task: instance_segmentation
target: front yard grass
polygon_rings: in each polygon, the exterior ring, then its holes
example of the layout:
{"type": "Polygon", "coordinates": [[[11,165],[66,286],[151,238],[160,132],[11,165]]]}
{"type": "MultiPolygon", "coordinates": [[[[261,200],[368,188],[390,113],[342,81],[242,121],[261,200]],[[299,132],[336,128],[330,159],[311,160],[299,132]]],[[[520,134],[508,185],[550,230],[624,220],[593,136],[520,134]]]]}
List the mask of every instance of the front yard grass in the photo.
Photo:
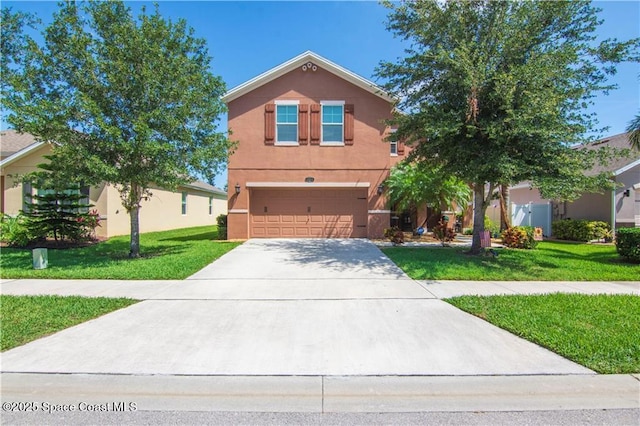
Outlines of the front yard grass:
{"type": "Polygon", "coordinates": [[[640,363],[640,297],[629,295],[602,295],[550,294],[546,295],[471,296],[458,297],[445,300],[457,307],[521,337],[545,347],[558,354],[599,373],[610,374],[640,373],[640,363]]]}
{"type": "Polygon", "coordinates": [[[120,298],[119,299],[51,296],[19,296],[1,295],[0,300],[0,350],[4,351],[89,320],[136,303],[136,300],[120,298]]]}
{"type": "Polygon", "coordinates": [[[216,241],[217,231],[215,225],[141,234],[141,257],[137,259],[128,259],[129,236],[114,237],[106,241],[88,247],[69,249],[48,249],[48,269],[34,270],[32,266],[32,250],[3,248],[0,257],[0,276],[4,279],[21,279],[25,278],[46,279],[107,279],[150,280],[183,279],[191,275],[240,244],[236,242],[216,241]]]}
{"type": "Polygon", "coordinates": [[[581,244],[551,241],[540,242],[536,250],[497,249],[499,256],[495,258],[491,256],[472,256],[465,254],[468,248],[437,248],[433,247],[413,248],[404,247],[382,248],[383,252],[413,279],[424,280],[466,280],[543,281],[635,281],[640,280],[640,265],[623,262],[616,252],[615,246],[609,245],[581,244]]]}

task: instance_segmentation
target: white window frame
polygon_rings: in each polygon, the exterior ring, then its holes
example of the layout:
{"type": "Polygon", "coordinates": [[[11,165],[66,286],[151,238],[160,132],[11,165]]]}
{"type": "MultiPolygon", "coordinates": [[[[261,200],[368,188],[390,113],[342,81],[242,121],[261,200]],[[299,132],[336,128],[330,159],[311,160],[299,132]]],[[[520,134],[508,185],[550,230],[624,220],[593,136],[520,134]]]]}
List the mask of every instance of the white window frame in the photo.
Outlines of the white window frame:
{"type": "Polygon", "coordinates": [[[213,214],[213,196],[209,196],[208,199],[208,212],[209,216],[212,216],[213,214]]]}
{"type": "MultiPolygon", "coordinates": [[[[344,141],[345,121],[344,115],[345,117],[344,109],[345,101],[332,101],[320,101],[321,108],[320,127],[321,133],[320,146],[343,146],[345,145],[344,141]],[[342,130],[342,134],[341,141],[324,141],[324,118],[323,107],[325,106],[342,106],[342,124],[341,122],[342,130]]],[[[327,123],[327,125],[335,125],[335,123],[327,123]]]]}
{"type": "MultiPolygon", "coordinates": [[[[275,111],[275,140],[274,145],[279,146],[298,146],[299,144],[298,138],[299,132],[299,100],[276,100],[275,103],[276,106],[275,111]],[[296,141],[279,141],[278,136],[278,106],[296,106],[296,122],[295,126],[296,128],[296,141]]],[[[287,124],[291,125],[291,123],[281,123],[283,124],[287,124]]]]}
{"type": "MultiPolygon", "coordinates": [[[[390,155],[393,157],[397,157],[398,155],[398,142],[397,140],[395,141],[390,141],[390,155]],[[395,150],[394,148],[395,146],[395,150]]],[[[394,134],[397,130],[398,129],[391,129],[389,133],[394,134]]]]}
{"type": "Polygon", "coordinates": [[[188,193],[186,192],[182,192],[181,195],[181,210],[182,216],[186,216],[188,213],[188,193]]]}

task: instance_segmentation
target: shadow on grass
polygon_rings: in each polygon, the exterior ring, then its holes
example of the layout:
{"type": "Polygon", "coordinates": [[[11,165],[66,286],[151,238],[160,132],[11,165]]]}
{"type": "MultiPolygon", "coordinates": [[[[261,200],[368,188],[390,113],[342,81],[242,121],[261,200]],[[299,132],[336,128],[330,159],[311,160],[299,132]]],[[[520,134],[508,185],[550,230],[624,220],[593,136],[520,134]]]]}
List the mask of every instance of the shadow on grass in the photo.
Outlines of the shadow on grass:
{"type": "MultiPolygon", "coordinates": [[[[125,262],[135,262],[161,256],[181,254],[186,250],[179,245],[172,245],[154,246],[146,248],[142,247],[140,258],[132,258],[128,257],[129,245],[121,247],[111,247],[100,250],[94,250],[95,246],[91,248],[71,249],[48,249],[48,262],[51,268],[72,268],[77,269],[106,267],[114,263],[125,262]]],[[[32,270],[32,254],[31,250],[23,249],[3,249],[0,263],[1,269],[9,270],[13,269],[22,270],[32,270]]]]}
{"type": "Polygon", "coordinates": [[[160,239],[157,241],[170,241],[181,242],[204,241],[221,241],[217,239],[218,234],[216,230],[204,232],[197,234],[178,237],[173,237],[160,239]]]}

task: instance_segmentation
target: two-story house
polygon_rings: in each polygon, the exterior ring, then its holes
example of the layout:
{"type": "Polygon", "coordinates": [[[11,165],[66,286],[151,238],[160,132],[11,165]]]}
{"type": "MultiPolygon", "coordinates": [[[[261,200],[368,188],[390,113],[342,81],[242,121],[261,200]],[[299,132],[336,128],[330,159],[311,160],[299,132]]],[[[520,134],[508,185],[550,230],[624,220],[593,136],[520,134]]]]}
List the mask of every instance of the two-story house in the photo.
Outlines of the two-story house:
{"type": "Polygon", "coordinates": [[[404,146],[384,140],[390,131],[384,120],[391,118],[394,100],[372,82],[312,52],[308,51],[230,90],[222,99],[228,104],[228,127],[238,144],[228,162],[228,235],[230,239],[307,237],[380,238],[390,222],[390,210],[384,194],[383,182],[388,177],[391,166],[404,157],[404,146]]]}

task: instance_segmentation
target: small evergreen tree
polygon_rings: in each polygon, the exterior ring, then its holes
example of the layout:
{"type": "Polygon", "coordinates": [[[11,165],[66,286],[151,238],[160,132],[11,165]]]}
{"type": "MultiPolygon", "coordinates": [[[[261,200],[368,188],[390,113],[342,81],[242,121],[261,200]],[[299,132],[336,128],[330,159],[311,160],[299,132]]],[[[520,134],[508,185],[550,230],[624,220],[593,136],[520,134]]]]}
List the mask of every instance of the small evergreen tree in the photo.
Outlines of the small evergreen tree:
{"type": "Polygon", "coordinates": [[[68,240],[78,242],[90,239],[97,224],[96,217],[96,212],[88,212],[92,205],[85,201],[86,197],[81,192],[78,187],[69,187],[61,190],[46,190],[32,196],[32,200],[27,202],[28,210],[25,214],[28,218],[27,225],[33,235],[38,239],[45,239],[52,236],[56,242],[68,240]]]}

